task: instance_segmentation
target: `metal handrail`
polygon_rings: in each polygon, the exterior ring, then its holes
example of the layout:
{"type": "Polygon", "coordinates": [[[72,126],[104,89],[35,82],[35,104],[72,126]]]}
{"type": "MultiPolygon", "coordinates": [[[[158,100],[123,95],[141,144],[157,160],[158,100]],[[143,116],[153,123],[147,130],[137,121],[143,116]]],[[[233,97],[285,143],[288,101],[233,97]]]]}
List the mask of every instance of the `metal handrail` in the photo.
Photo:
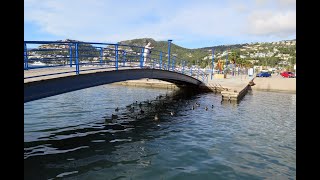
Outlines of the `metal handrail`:
{"type": "Polygon", "coordinates": [[[144,47],[131,45],[112,43],[85,42],[75,41],[24,41],[25,48],[24,49],[24,70],[32,70],[40,68],[65,67],[67,68],[65,72],[51,73],[27,77],[25,79],[44,76],[74,72],[78,75],[82,71],[86,71],[100,69],[113,69],[118,70],[122,68],[145,68],[160,69],[184,74],[195,78],[203,82],[208,81],[208,74],[197,67],[197,65],[191,65],[188,67],[186,62],[170,53],[170,47],[171,39],[168,42],[168,52],[164,52],[156,49],[151,49],[152,53],[145,58],[144,47]],[[26,48],[30,45],[55,45],[54,47],[44,48],[36,47],[38,48],[26,48]],[[81,67],[89,66],[93,68],[81,69],[81,67]],[[41,63],[47,63],[42,66],[41,63]],[[36,66],[36,63],[41,64],[36,66]],[[69,68],[76,68],[73,70],[69,68]]]}

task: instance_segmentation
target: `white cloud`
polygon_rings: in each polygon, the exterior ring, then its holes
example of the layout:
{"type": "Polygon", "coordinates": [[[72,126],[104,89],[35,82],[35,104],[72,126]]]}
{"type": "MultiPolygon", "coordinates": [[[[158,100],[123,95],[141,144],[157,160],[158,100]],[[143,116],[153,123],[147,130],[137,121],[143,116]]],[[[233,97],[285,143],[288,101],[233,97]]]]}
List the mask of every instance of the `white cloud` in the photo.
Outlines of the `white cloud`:
{"type": "MultiPolygon", "coordinates": [[[[121,1],[107,0],[57,0],[53,1],[45,0],[25,0],[25,21],[36,24],[42,32],[65,38],[75,39],[85,41],[110,42],[117,42],[123,40],[138,38],[149,37],[159,40],[175,39],[175,42],[179,41],[184,42],[202,38],[206,40],[228,37],[230,39],[240,39],[244,37],[249,33],[259,36],[266,36],[274,34],[279,35],[283,35],[295,33],[295,10],[289,9],[282,5],[280,9],[273,3],[273,10],[268,6],[257,5],[257,3],[232,1],[228,3],[217,1],[183,1],[183,3],[175,4],[171,0],[157,1],[153,1],[137,0],[133,1],[125,0],[121,1]]],[[[279,0],[278,4],[295,4],[295,2],[287,0],[279,0]]],[[[266,0],[259,0],[264,4],[271,4],[266,0]]]]}
{"type": "Polygon", "coordinates": [[[296,5],[296,0],[279,0],[280,4],[287,5],[296,5]]]}
{"type": "Polygon", "coordinates": [[[233,7],[236,11],[240,13],[244,13],[248,11],[249,10],[247,6],[243,4],[235,4],[233,7]]]}
{"type": "MultiPolygon", "coordinates": [[[[142,21],[144,17],[148,15],[149,11],[153,10],[156,4],[148,3],[143,4],[138,1],[132,2],[114,3],[116,1],[110,1],[94,0],[96,1],[70,0],[66,1],[60,0],[53,1],[31,0],[27,0],[25,4],[25,21],[32,22],[38,25],[42,31],[58,36],[89,41],[114,41],[123,40],[126,38],[131,39],[131,37],[136,37],[138,38],[142,36],[155,35],[155,34],[144,30],[144,26],[152,26],[153,22],[146,23],[142,21]]],[[[155,15],[158,12],[154,11],[155,15]]]]}
{"type": "Polygon", "coordinates": [[[289,6],[294,5],[295,7],[296,3],[296,0],[255,0],[255,3],[258,5],[265,5],[269,3],[269,4],[280,5],[288,6],[289,4],[289,6]]]}
{"type": "Polygon", "coordinates": [[[268,0],[255,0],[258,5],[265,5],[266,4],[268,0]]]}
{"type": "Polygon", "coordinates": [[[271,12],[255,12],[250,15],[248,19],[248,32],[255,35],[270,35],[284,37],[294,35],[296,31],[296,13],[293,11],[283,12],[279,12],[275,13],[270,11],[271,12]]]}

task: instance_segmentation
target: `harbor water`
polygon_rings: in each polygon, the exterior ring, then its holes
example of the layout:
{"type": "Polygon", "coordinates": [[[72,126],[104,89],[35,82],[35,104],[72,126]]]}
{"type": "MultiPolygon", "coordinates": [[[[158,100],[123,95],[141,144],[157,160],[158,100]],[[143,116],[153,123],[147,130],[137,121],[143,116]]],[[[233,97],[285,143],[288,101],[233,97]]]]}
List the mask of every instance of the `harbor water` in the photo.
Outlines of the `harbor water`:
{"type": "Polygon", "coordinates": [[[196,93],[189,91],[135,87],[116,85],[105,85],[96,87],[80,90],[29,102],[24,104],[24,179],[96,179],[100,180],[113,179],[257,179],[296,179],[296,94],[273,92],[251,91],[239,103],[221,102],[221,94],[209,93],[196,93]]]}

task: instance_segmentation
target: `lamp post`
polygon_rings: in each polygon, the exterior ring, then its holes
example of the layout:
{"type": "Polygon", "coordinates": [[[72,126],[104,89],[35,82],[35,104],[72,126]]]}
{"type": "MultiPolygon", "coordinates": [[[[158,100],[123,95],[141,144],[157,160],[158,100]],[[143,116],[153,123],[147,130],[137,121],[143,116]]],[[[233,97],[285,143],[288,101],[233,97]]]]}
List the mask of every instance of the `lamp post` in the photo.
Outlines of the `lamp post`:
{"type": "Polygon", "coordinates": [[[211,75],[211,81],[213,77],[214,61],[214,50],[212,47],[212,62],[211,75]]]}
{"type": "Polygon", "coordinates": [[[226,60],[225,67],[226,65],[225,69],[225,72],[224,73],[228,72],[228,50],[227,48],[226,60]]]}

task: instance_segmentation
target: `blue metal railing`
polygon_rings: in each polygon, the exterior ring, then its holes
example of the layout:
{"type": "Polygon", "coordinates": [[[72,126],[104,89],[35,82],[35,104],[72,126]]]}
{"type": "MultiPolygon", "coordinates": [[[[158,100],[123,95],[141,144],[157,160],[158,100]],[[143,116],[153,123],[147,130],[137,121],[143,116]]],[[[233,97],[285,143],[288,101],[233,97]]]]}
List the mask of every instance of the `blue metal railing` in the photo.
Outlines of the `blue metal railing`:
{"type": "Polygon", "coordinates": [[[24,70],[28,70],[28,71],[41,68],[58,68],[59,70],[56,69],[52,72],[35,76],[23,77],[26,79],[37,77],[68,73],[76,73],[77,75],[84,71],[103,69],[110,69],[114,70],[136,68],[145,68],[160,69],[184,74],[195,78],[203,82],[208,81],[208,73],[202,70],[196,65],[187,64],[184,60],[172,55],[170,45],[172,40],[168,40],[168,52],[163,52],[152,48],[152,53],[145,58],[145,47],[121,44],[107,43],[82,42],[68,41],[24,41],[24,70]],[[36,48],[28,48],[28,46],[32,46],[36,48]]]}

